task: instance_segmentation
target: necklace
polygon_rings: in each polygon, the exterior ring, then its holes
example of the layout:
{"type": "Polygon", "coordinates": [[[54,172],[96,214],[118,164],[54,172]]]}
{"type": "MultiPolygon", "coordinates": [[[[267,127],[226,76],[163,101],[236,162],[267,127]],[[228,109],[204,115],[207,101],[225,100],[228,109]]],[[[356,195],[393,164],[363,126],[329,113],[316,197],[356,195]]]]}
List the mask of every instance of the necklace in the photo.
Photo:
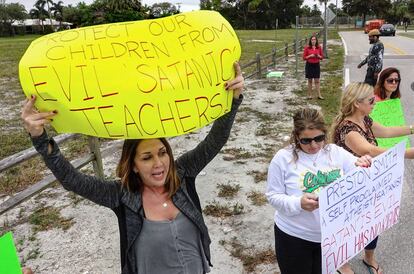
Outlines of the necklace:
{"type": "Polygon", "coordinates": [[[169,198],[168,195],[165,199],[165,193],[161,194],[156,193],[154,190],[150,189],[149,188],[147,192],[145,192],[145,193],[149,194],[145,196],[151,195],[153,197],[149,199],[155,202],[152,203],[157,204],[161,204],[161,205],[163,208],[167,208],[168,206],[168,202],[169,198]],[[161,201],[164,200],[163,202],[161,201]]]}
{"type": "Polygon", "coordinates": [[[313,166],[316,167],[317,167],[317,162],[316,162],[318,158],[320,151],[320,150],[315,154],[317,155],[313,157],[309,156],[314,154],[309,154],[303,151],[303,155],[309,160],[311,161],[313,166]]]}

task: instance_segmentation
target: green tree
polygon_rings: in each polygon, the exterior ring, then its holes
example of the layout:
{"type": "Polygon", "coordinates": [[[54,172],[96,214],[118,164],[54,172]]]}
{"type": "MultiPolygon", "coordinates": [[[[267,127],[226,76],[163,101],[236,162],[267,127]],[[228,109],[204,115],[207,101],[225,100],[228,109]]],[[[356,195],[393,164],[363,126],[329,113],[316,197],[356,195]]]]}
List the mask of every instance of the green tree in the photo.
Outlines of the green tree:
{"type": "Polygon", "coordinates": [[[38,0],[35,2],[35,6],[38,6],[43,8],[44,10],[46,5],[47,7],[47,12],[49,19],[51,28],[53,29],[53,26],[51,13],[51,9],[50,7],[54,5],[54,4],[52,0],[38,0]]]}
{"type": "Polygon", "coordinates": [[[388,11],[387,21],[394,23],[398,23],[404,21],[406,17],[407,19],[409,16],[409,1],[405,0],[397,0],[392,2],[392,8],[388,11]]]}
{"type": "Polygon", "coordinates": [[[412,15],[410,16],[414,16],[414,0],[410,0],[412,1],[409,1],[407,7],[408,5],[408,12],[412,15]]]}
{"type": "Polygon", "coordinates": [[[390,9],[392,8],[391,0],[371,0],[367,1],[355,0],[342,0],[343,8],[348,14],[352,16],[357,15],[361,15],[363,18],[363,26],[366,20],[366,15],[371,14],[375,15],[378,17],[385,17],[390,9]]]}
{"type": "Polygon", "coordinates": [[[100,12],[103,12],[103,19],[105,23],[119,22],[128,21],[140,20],[146,18],[147,7],[142,7],[140,0],[96,0],[92,5],[95,9],[98,5],[100,12]],[[103,3],[103,11],[101,6],[103,3]]]}
{"type": "Polygon", "coordinates": [[[276,18],[277,19],[280,27],[288,27],[295,22],[295,16],[300,14],[301,10],[300,8],[304,0],[201,0],[200,5],[201,9],[211,9],[220,12],[235,28],[252,29],[271,29],[275,27],[276,18]]]}
{"type": "Polygon", "coordinates": [[[27,16],[27,13],[23,5],[18,3],[10,3],[8,4],[0,4],[0,27],[1,33],[3,33],[7,32],[12,36],[15,34],[14,29],[11,25],[16,21],[24,20],[27,16]]]}
{"type": "Polygon", "coordinates": [[[53,3],[51,10],[55,19],[59,22],[59,29],[62,29],[63,13],[63,3],[64,2],[60,1],[56,3],[53,3]]]}
{"type": "Polygon", "coordinates": [[[180,13],[176,6],[168,2],[163,2],[161,3],[156,3],[151,6],[150,11],[150,17],[153,18],[158,18],[172,15],[180,13]]]}
{"type": "Polygon", "coordinates": [[[29,12],[30,17],[33,19],[38,19],[39,25],[41,26],[42,32],[43,34],[45,31],[44,24],[44,20],[47,18],[48,14],[46,10],[45,11],[44,6],[40,5],[37,3],[35,3],[34,7],[29,12]]]}
{"type": "Polygon", "coordinates": [[[306,5],[305,5],[301,7],[300,11],[300,15],[303,16],[307,17],[311,17],[311,14],[312,10],[310,6],[306,5]]]}
{"type": "Polygon", "coordinates": [[[141,2],[138,0],[107,0],[105,1],[108,6],[108,10],[110,10],[113,12],[121,12],[129,10],[140,10],[141,6],[141,2]]]}
{"type": "Polygon", "coordinates": [[[322,13],[321,12],[316,4],[314,4],[312,8],[311,15],[313,17],[317,17],[321,16],[322,13]]]}
{"type": "MultiPolygon", "coordinates": [[[[200,9],[203,10],[214,10],[218,11],[225,7],[227,5],[220,0],[200,0],[200,9]]],[[[236,2],[238,1],[233,1],[236,2]]]]}

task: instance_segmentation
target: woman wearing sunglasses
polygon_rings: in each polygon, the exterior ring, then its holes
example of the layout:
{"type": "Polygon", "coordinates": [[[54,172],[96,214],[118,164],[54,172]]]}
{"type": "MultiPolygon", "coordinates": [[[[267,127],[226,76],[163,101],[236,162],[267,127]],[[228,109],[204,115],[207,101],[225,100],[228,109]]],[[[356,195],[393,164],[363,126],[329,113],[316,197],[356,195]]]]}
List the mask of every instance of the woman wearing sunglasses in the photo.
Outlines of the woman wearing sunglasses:
{"type": "Polygon", "coordinates": [[[282,274],[320,274],[322,269],[321,264],[321,231],[319,219],[318,200],[318,194],[323,187],[331,183],[357,165],[365,167],[371,165],[371,157],[365,156],[358,158],[337,145],[326,143],[327,129],[322,115],[318,110],[306,108],[295,113],[293,118],[294,126],[292,132],[290,145],[278,151],[270,163],[268,174],[266,194],[268,201],[276,210],[274,217],[274,223],[275,243],[277,260],[282,274]]]}
{"type": "Polygon", "coordinates": [[[375,96],[377,102],[386,100],[391,99],[400,98],[401,96],[399,88],[401,79],[399,69],[392,67],[390,67],[385,69],[381,72],[374,90],[375,96]]]}
{"type": "MultiPolygon", "coordinates": [[[[369,116],[375,105],[375,99],[373,87],[364,83],[352,83],[347,86],[342,94],[340,109],[338,114],[333,124],[332,136],[335,144],[342,147],[356,156],[367,155],[374,157],[387,150],[377,146],[376,138],[387,138],[408,135],[414,133],[413,126],[386,127],[372,120],[369,116]]],[[[363,262],[365,266],[369,269],[370,273],[379,274],[383,273],[375,258],[374,253],[377,243],[378,237],[366,246],[363,262]]],[[[405,157],[414,159],[414,148],[406,149],[405,157]]],[[[353,273],[348,263],[339,270],[344,274],[347,273],[353,273]]]]}

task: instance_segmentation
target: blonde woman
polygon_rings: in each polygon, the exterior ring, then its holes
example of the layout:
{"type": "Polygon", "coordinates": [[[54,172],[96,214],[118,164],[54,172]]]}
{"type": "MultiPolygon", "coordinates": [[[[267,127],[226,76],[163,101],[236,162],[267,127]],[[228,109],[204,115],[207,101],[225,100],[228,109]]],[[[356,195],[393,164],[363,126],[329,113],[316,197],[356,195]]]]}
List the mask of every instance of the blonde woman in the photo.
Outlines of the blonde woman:
{"type": "MultiPolygon", "coordinates": [[[[412,125],[408,126],[386,127],[372,120],[369,116],[375,105],[375,101],[374,88],[366,83],[357,83],[355,82],[348,85],[342,95],[339,113],[334,121],[332,133],[333,142],[358,157],[362,155],[369,155],[374,157],[387,150],[377,146],[376,138],[386,138],[395,137],[413,134],[414,130],[412,125]]],[[[384,273],[375,258],[374,253],[377,243],[378,237],[366,246],[363,262],[370,272],[376,274],[384,273]]],[[[406,149],[405,158],[414,159],[414,148],[406,149]]],[[[340,269],[341,273],[353,273],[348,264],[340,269]]]]}

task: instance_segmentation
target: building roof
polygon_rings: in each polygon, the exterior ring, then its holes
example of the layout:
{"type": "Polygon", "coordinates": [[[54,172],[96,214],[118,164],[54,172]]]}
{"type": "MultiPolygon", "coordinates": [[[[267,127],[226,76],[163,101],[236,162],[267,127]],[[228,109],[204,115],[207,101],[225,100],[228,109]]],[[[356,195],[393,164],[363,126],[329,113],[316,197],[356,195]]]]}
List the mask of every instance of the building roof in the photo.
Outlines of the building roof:
{"type": "MultiPolygon", "coordinates": [[[[40,19],[24,19],[26,20],[16,21],[11,24],[14,26],[26,26],[41,25],[40,19]]],[[[66,25],[73,25],[72,23],[66,22],[61,22],[57,21],[54,19],[52,19],[52,25],[57,26],[61,25],[59,24],[66,25]]],[[[49,19],[45,19],[44,21],[43,19],[43,25],[50,25],[50,21],[49,19]]]]}

